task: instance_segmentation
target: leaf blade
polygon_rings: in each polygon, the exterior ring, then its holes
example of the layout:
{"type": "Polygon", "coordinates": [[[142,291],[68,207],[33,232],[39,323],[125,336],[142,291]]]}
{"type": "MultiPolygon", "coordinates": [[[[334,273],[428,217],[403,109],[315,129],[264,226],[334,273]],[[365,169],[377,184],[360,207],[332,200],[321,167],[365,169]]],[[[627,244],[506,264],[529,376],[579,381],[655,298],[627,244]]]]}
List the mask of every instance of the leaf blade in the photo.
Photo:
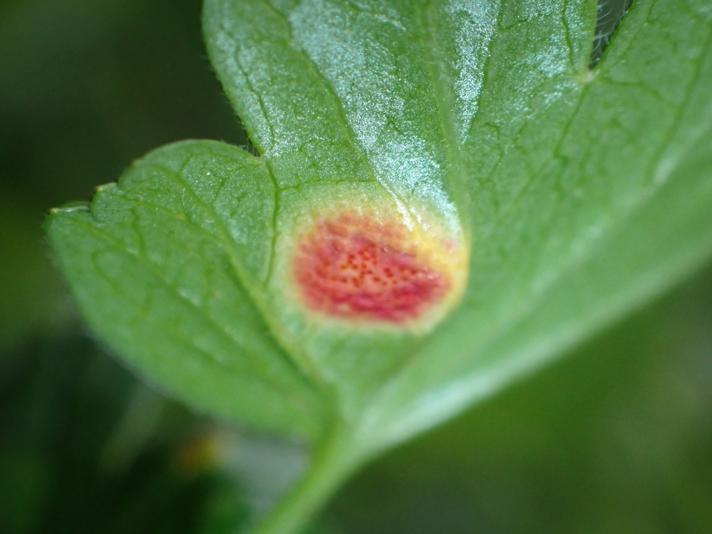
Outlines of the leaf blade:
{"type": "Polygon", "coordinates": [[[244,284],[258,285],[267,265],[269,239],[261,239],[262,247],[254,245],[255,236],[269,232],[271,191],[264,169],[253,157],[235,148],[213,142],[184,142],[157,150],[139,162],[117,184],[100,187],[92,205],[54,210],[47,223],[47,232],[62,269],[90,326],[107,344],[141,372],[178,397],[221,417],[235,418],[252,425],[314,438],[323,424],[320,395],[314,385],[302,375],[274,341],[267,325],[262,321],[244,284]]]}
{"type": "MultiPolygon", "coordinates": [[[[551,158],[533,180],[513,196],[508,190],[502,196],[518,202],[497,223],[505,228],[484,236],[473,248],[472,284],[477,284],[477,277],[495,272],[467,295],[459,313],[443,329],[375,401],[367,426],[383,427],[379,410],[394,410],[384,419],[401,423],[385,441],[394,443],[443,420],[476,400],[492,394],[508,382],[526,374],[628,310],[646,301],[704,262],[712,250],[708,232],[712,202],[709,152],[703,141],[709,134],[712,106],[706,92],[712,79],[709,19],[698,18],[691,28],[686,11],[678,6],[649,3],[634,10],[619,31],[623,44],[614,40],[591,81],[587,79],[560,140],[543,153],[551,158]],[[644,87],[663,81],[678,98],[673,109],[661,110],[659,105],[641,99],[640,87],[610,91],[605,78],[618,69],[644,87]],[[693,63],[654,46],[659,28],[644,21],[653,19],[663,23],[676,35],[687,35],[693,45],[675,48],[681,56],[692,55],[693,63]],[[617,127],[601,128],[613,117],[624,123],[617,127]],[[501,268],[509,257],[517,269],[501,268]],[[532,243],[540,245],[541,250],[526,254],[532,243]],[[611,138],[607,140],[595,135],[604,130],[611,138]],[[637,71],[629,65],[635,59],[641,66],[637,71]],[[677,76],[667,79],[671,69],[677,76]]],[[[516,174],[516,161],[506,163],[501,175],[516,174]]]]}

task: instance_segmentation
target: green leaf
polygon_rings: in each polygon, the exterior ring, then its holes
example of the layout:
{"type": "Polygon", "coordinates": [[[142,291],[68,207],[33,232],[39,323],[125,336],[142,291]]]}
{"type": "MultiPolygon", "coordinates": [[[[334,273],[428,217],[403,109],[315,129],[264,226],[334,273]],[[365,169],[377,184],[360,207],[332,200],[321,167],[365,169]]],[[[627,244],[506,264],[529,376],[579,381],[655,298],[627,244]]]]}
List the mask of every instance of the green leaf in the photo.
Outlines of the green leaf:
{"type": "Polygon", "coordinates": [[[712,12],[703,0],[635,1],[595,68],[590,68],[597,8],[593,0],[396,2],[331,0],[275,1],[206,0],[204,14],[205,35],[212,63],[259,156],[213,142],[189,142],[161,149],[139,162],[117,184],[101,188],[91,207],[55,210],[47,226],[53,247],[88,322],[102,339],[150,378],[195,406],[245,423],[307,437],[320,444],[311,473],[266,527],[278,531],[295,527],[360,460],[444,420],[532,369],[667,286],[702,262],[712,251],[712,158],[708,145],[712,129],[712,12]]]}
{"type": "Polygon", "coordinates": [[[271,338],[248,287],[259,283],[268,263],[274,192],[263,163],[239,149],[210,141],[189,141],[162,148],[136,163],[118,183],[100,187],[91,206],[77,205],[53,211],[46,228],[82,311],[95,332],[132,365],[171,393],[213,414],[268,428],[308,436],[317,435],[323,423],[320,394],[305,380],[271,338]]]}

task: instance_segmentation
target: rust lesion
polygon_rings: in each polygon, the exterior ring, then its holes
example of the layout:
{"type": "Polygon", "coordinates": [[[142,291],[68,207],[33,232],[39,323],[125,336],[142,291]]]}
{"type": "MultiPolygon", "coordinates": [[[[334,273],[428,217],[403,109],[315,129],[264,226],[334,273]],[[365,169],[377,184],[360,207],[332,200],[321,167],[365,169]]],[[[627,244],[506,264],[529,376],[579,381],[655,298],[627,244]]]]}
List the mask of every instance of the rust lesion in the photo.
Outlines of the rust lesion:
{"type": "Polygon", "coordinates": [[[419,320],[450,299],[458,284],[452,268],[460,255],[453,241],[430,235],[409,227],[396,216],[385,216],[381,213],[350,209],[329,213],[315,219],[308,229],[298,238],[292,262],[293,278],[303,305],[311,311],[335,318],[356,320],[393,325],[405,325],[419,320]]]}

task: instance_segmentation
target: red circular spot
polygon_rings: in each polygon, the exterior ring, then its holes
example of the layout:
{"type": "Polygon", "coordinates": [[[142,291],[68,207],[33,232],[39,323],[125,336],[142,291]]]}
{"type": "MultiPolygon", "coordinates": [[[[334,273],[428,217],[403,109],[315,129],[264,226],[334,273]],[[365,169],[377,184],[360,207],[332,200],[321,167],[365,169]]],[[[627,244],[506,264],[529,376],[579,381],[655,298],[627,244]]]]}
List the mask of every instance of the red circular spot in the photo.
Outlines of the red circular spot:
{"type": "Polygon", "coordinates": [[[450,287],[448,279],[422,261],[413,243],[407,243],[408,234],[403,226],[397,223],[383,224],[372,218],[354,213],[344,213],[338,217],[322,220],[298,243],[293,265],[295,278],[306,304],[312,309],[343,318],[357,318],[397,323],[415,319],[443,297],[450,287]]]}

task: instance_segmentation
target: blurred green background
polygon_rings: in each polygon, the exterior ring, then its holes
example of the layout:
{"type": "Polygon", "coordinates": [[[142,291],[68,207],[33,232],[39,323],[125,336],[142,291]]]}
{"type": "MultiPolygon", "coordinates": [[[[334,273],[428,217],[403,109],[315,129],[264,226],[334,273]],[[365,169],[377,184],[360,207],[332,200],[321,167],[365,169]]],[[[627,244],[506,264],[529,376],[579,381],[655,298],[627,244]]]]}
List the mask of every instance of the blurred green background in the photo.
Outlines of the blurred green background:
{"type": "MultiPolygon", "coordinates": [[[[84,329],[52,265],[40,226],[48,208],[71,200],[88,198],[96,185],[114,180],[131,161],[160,144],[187,138],[213,138],[243,145],[247,142],[212,73],[200,39],[199,0],[0,0],[0,475],[0,532],[234,532],[268,504],[303,467],[304,453],[299,446],[242,431],[191,413],[141,382],[98,347],[84,329]]],[[[339,533],[712,532],[712,268],[708,268],[670,293],[547,369],[514,386],[461,417],[374,462],[345,487],[318,520],[314,531],[339,533]]]]}

